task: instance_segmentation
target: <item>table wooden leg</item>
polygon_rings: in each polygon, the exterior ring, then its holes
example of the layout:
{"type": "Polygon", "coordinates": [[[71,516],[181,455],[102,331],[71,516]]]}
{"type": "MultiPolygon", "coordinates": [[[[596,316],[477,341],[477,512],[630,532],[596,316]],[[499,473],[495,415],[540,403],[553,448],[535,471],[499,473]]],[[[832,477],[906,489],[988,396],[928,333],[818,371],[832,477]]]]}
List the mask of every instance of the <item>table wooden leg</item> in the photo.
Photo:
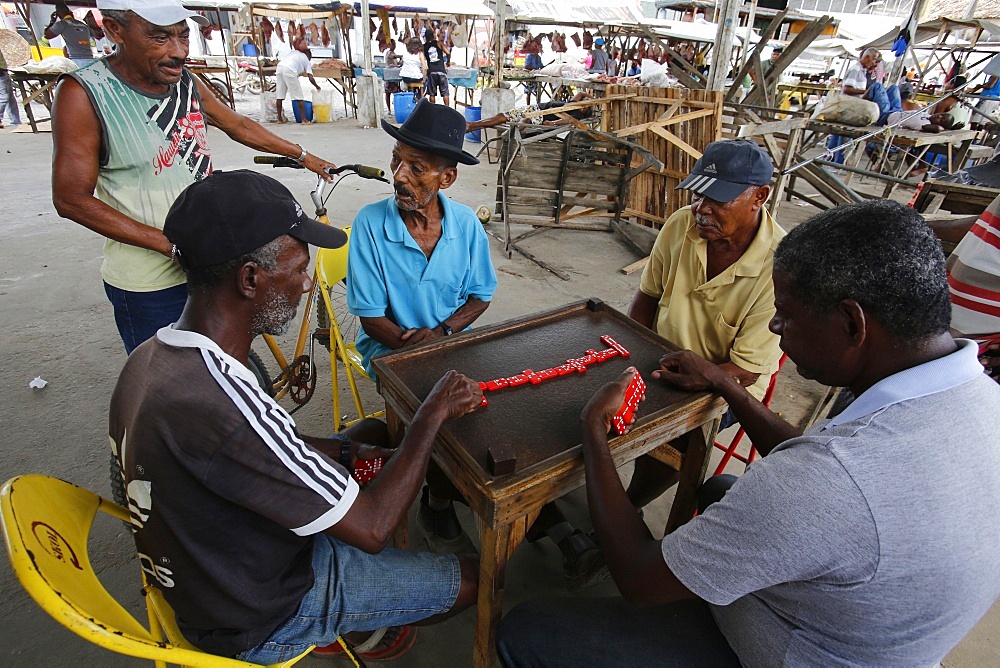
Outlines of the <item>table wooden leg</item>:
{"type": "Polygon", "coordinates": [[[697,508],[697,490],[705,479],[718,426],[720,420],[714,420],[690,432],[679,439],[687,441],[687,447],[681,465],[680,476],[674,500],[664,534],[668,534],[692,518],[697,508]]]}
{"type": "Polygon", "coordinates": [[[484,668],[497,665],[497,657],[495,649],[496,630],[502,616],[506,564],[512,551],[512,525],[506,524],[495,528],[483,527],[481,538],[481,549],[477,612],[477,619],[473,659],[473,667],[484,668]]]}
{"type": "MultiPolygon", "coordinates": [[[[22,104],[26,115],[33,133],[38,133],[36,122],[31,107],[31,102],[32,98],[26,90],[23,81],[17,80],[18,86],[21,93],[22,104]]],[[[14,103],[18,103],[15,100],[14,103]]]]}

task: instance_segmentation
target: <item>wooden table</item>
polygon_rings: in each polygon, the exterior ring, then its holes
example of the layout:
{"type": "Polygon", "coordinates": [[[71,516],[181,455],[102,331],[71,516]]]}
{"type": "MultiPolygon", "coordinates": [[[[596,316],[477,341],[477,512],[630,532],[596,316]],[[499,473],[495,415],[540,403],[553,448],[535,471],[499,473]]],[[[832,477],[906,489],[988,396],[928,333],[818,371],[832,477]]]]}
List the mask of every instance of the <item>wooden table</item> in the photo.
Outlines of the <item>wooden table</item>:
{"type": "Polygon", "coordinates": [[[40,101],[51,112],[52,92],[62,73],[30,73],[23,70],[10,69],[9,73],[13,81],[18,87],[21,94],[23,107],[33,133],[38,133],[37,124],[51,120],[49,118],[35,119],[32,109],[31,103],[36,100],[40,101]]]}
{"type": "MultiPolygon", "coordinates": [[[[905,129],[896,128],[872,137],[870,141],[882,146],[882,158],[869,175],[876,179],[883,173],[894,180],[881,179],[886,183],[882,197],[888,197],[898,184],[899,179],[904,179],[921,160],[933,145],[941,145],[947,156],[947,170],[952,173],[964,165],[973,141],[977,135],[977,131],[969,129],[943,131],[937,134],[905,129]],[[901,150],[901,158],[892,165],[887,159],[890,145],[901,150]],[[957,147],[952,142],[960,143],[957,147]]],[[[830,135],[838,135],[854,138],[861,137],[885,126],[872,126],[858,127],[822,121],[809,120],[805,130],[813,134],[803,142],[802,153],[830,135]]],[[[859,145],[850,150],[850,155],[845,155],[845,164],[853,168],[857,167],[863,154],[863,146],[859,145]]],[[[843,182],[850,183],[849,176],[843,182]]]]}
{"type": "Polygon", "coordinates": [[[780,94],[779,99],[774,106],[779,108],[786,109],[790,107],[790,98],[794,95],[798,95],[801,99],[800,108],[804,111],[811,111],[822,97],[828,92],[836,89],[829,86],[807,82],[801,82],[790,84],[778,84],[777,88],[780,94]],[[814,95],[818,96],[816,103],[809,105],[809,98],[814,95]]]}
{"type": "MultiPolygon", "coordinates": [[[[357,118],[357,103],[355,85],[355,73],[353,69],[347,68],[313,68],[313,77],[321,77],[327,80],[341,96],[344,102],[345,116],[353,114],[353,118],[357,118]]],[[[382,91],[375,91],[375,95],[380,95],[382,91]]]]}
{"type": "MultiPolygon", "coordinates": [[[[636,365],[648,382],[661,356],[676,347],[598,300],[589,300],[441,339],[429,344],[376,357],[373,361],[391,435],[399,441],[423,399],[446,370],[455,369],[479,381],[511,376],[529,368],[541,371],[583,356],[588,349],[605,349],[599,337],[606,333],[631,352],[630,358],[614,357],[582,373],[486,393],[490,405],[445,425],[438,436],[432,456],[468,501],[480,528],[481,550],[474,666],[495,664],[494,635],[502,614],[505,567],[509,558],[544,505],[585,484],[579,418],[582,407],[598,388],[617,377],[628,365],[636,365]],[[491,476],[487,463],[487,448],[509,448],[516,453],[516,469],[507,475],[491,476]]],[[[681,478],[666,530],[672,530],[692,517],[695,507],[695,491],[704,479],[718,421],[726,405],[722,399],[709,393],[686,393],[649,381],[646,400],[640,405],[635,426],[628,434],[611,439],[610,448],[617,467],[654,450],[681,470],[681,478]],[[666,444],[674,438],[687,442],[684,456],[666,444]]]]}

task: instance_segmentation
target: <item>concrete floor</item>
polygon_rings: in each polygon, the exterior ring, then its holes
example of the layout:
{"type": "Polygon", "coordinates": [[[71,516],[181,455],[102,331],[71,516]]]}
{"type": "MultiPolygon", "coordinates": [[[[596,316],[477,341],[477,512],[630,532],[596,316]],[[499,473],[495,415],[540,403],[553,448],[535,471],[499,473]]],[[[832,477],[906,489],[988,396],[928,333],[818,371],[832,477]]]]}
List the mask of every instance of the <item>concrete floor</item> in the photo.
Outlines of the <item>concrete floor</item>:
{"type": "MultiPolygon", "coordinates": [[[[51,135],[0,130],[0,178],[4,216],[0,220],[0,348],[5,350],[1,367],[0,481],[29,471],[58,476],[108,496],[107,404],[118,373],[125,359],[100,282],[101,241],[94,233],[55,215],[50,198],[51,135]],[[42,390],[29,389],[28,382],[39,375],[50,383],[42,390]]],[[[500,242],[490,244],[501,286],[480,324],[488,324],[593,296],[624,310],[638,285],[639,273],[626,276],[618,271],[637,258],[610,234],[551,230],[524,243],[533,253],[570,274],[571,281],[563,281],[521,257],[505,258],[500,242]]],[[[0,666],[66,665],[99,666],[140,665],[139,661],[113,655],[80,639],[50,620],[23,592],[4,559],[0,562],[0,666]]],[[[351,119],[327,125],[271,126],[282,135],[337,163],[359,162],[387,167],[392,141],[382,130],[362,129],[351,119]]],[[[99,522],[90,541],[93,560],[103,581],[137,615],[143,616],[131,537],[117,521],[99,522]]],[[[505,607],[533,597],[566,595],[557,548],[546,540],[519,548],[507,570],[505,607]]],[[[469,611],[442,625],[420,629],[415,648],[395,665],[404,666],[469,665],[475,616],[469,611]]],[[[946,667],[1000,665],[1000,605],[945,660],[946,667]]],[[[794,422],[809,414],[821,389],[799,378],[789,364],[780,378],[773,408],[794,422]]],[[[351,178],[338,187],[328,207],[335,224],[347,225],[362,205],[390,194],[389,186],[351,178]]],[[[314,399],[294,416],[304,434],[325,434],[331,430],[328,355],[316,349],[319,380],[314,399]]],[[[493,202],[497,166],[460,167],[460,178],[448,195],[474,207],[493,202]]],[[[216,169],[251,168],[253,152],[212,130],[210,138],[216,169]]],[[[290,170],[268,170],[306,203],[313,181],[307,173],[290,170]]],[[[584,495],[579,491],[569,496],[566,511],[580,525],[589,526],[584,495]]],[[[814,209],[792,203],[778,218],[789,229],[814,209]]],[[[664,527],[670,498],[662,498],[646,514],[651,527],[664,527]]],[[[614,585],[609,580],[576,596],[615,595],[614,585]]],[[[362,387],[369,405],[378,401],[371,383],[362,387]]],[[[468,510],[459,514],[471,534],[474,528],[468,510]]],[[[301,665],[318,665],[322,660],[309,657],[301,665]]],[[[502,236],[502,227],[491,224],[488,229],[502,236]]]]}

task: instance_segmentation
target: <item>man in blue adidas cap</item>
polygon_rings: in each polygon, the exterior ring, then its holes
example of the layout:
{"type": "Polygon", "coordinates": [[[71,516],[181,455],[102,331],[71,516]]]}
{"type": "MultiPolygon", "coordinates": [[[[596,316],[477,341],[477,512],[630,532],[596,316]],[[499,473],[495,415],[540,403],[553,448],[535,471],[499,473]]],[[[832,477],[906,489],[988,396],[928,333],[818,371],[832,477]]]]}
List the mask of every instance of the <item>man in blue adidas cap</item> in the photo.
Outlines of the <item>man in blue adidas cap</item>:
{"type": "MultiPolygon", "coordinates": [[[[710,143],[688,176],[676,188],[691,191],[691,205],[674,212],[660,230],[628,315],[680,347],[691,350],[732,374],[755,397],[761,400],[780,357],[778,338],[767,327],[775,311],[771,276],[773,251],[785,233],[763,207],[769,196],[773,164],[768,154],[750,140],[729,140],[710,143]]],[[[549,505],[543,513],[547,535],[556,542],[565,556],[564,570],[572,588],[597,582],[608,574],[592,537],[572,527],[549,505]]],[[[678,472],[650,456],[638,458],[628,491],[629,498],[638,509],[644,507],[677,482],[678,472]]],[[[723,417],[723,428],[736,422],[730,413],[723,417]]]]}

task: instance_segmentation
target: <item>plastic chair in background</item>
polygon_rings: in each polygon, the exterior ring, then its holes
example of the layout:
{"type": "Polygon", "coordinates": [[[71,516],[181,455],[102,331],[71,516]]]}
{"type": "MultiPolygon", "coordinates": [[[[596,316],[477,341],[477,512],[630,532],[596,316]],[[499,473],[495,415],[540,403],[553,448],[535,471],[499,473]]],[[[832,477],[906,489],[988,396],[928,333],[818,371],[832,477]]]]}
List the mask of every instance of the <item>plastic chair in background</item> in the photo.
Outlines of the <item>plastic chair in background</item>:
{"type": "MultiPolygon", "coordinates": [[[[2,513],[2,529],[10,561],[18,580],[36,602],[60,624],[92,643],[111,651],[154,661],[156,666],[174,665],[213,668],[253,667],[258,665],[205,653],[188,643],[177,628],[173,612],[157,589],[143,582],[149,625],[149,631],[112,597],[98,579],[89,561],[88,538],[98,510],[130,523],[129,511],[89,491],[70,483],[43,475],[30,474],[11,478],[0,490],[0,509],[2,513]]],[[[274,666],[292,666],[309,652],[305,653],[274,666]]]]}
{"type": "MultiPolygon", "coordinates": [[[[329,321],[330,337],[331,382],[333,401],[334,427],[338,431],[344,426],[368,417],[379,417],[384,415],[384,409],[371,413],[365,411],[357,385],[355,373],[368,380],[370,379],[361,363],[361,357],[354,342],[345,343],[343,332],[332,298],[332,290],[347,277],[348,243],[337,249],[321,249],[317,252],[316,263],[316,273],[322,301],[329,321]],[[337,368],[338,360],[344,367],[348,382],[354,401],[358,416],[356,420],[346,421],[342,419],[337,368]]],[[[343,228],[346,234],[350,237],[350,228],[343,228]]]]}
{"type": "MultiPolygon", "coordinates": [[[[736,452],[745,432],[742,424],[728,446],[716,441],[713,446],[725,452],[713,475],[721,475],[732,458],[748,466],[758,455],[756,448],[751,444],[749,451],[745,456],[736,452]]],[[[769,407],[774,393],[778,374],[787,357],[783,353],[778,364],[778,369],[773,373],[761,403],[766,407],[769,407]]]]}

